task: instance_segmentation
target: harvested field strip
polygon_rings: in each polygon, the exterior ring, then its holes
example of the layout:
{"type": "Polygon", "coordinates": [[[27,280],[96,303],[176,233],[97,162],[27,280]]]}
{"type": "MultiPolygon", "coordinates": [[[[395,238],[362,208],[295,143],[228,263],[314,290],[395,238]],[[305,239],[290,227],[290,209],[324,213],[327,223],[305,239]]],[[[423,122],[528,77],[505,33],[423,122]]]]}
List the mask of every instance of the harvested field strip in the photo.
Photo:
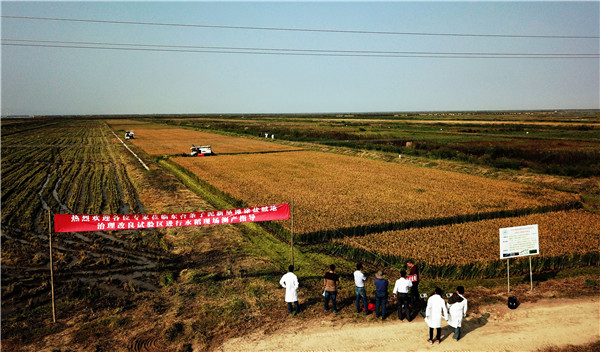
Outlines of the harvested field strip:
{"type": "MultiPolygon", "coordinates": [[[[96,138],[96,143],[83,142],[79,142],[71,140],[62,140],[44,139],[44,142],[30,146],[10,145],[3,141],[2,151],[3,157],[2,163],[45,162],[55,162],[57,159],[66,162],[70,161],[77,162],[109,162],[106,153],[106,149],[109,145],[100,138],[96,138]]],[[[48,138],[46,136],[37,138],[48,138]]]]}
{"type": "MultiPolygon", "coordinates": [[[[7,136],[2,135],[2,268],[2,287],[12,287],[7,300],[3,293],[2,309],[10,314],[22,308],[27,304],[33,307],[49,302],[49,285],[47,271],[48,253],[47,247],[48,213],[83,213],[102,214],[128,213],[142,208],[131,180],[119,154],[115,156],[115,144],[107,138],[106,125],[97,121],[66,120],[47,129],[34,128],[7,136]]],[[[99,294],[106,290],[127,291],[144,289],[156,289],[156,281],[159,274],[157,265],[171,265],[165,261],[161,234],[154,230],[144,231],[131,231],[115,235],[103,232],[65,234],[56,237],[53,243],[55,266],[62,269],[56,272],[58,296],[66,297],[76,296],[85,290],[99,294]]],[[[30,121],[32,126],[38,122],[30,121]]]]}
{"type": "Polygon", "coordinates": [[[213,158],[173,158],[172,160],[195,174],[202,180],[232,197],[250,205],[294,201],[295,207],[294,227],[297,234],[317,233],[382,224],[411,222],[426,219],[445,219],[459,216],[471,221],[473,214],[484,214],[525,209],[542,209],[546,207],[570,207],[578,201],[573,195],[562,192],[538,189],[517,183],[494,180],[461,174],[326,153],[306,151],[274,154],[231,156],[226,155],[213,158]]]}
{"type": "Polygon", "coordinates": [[[121,200],[122,196],[117,187],[118,181],[116,172],[116,168],[112,165],[104,165],[105,168],[103,176],[102,183],[104,185],[103,190],[105,199],[103,208],[101,212],[104,213],[114,214],[118,212],[121,208],[121,200]]]}
{"type": "MultiPolygon", "coordinates": [[[[79,162],[75,160],[68,160],[70,161],[60,162],[60,165],[65,165],[78,164],[76,165],[82,164],[80,165],[87,164],[91,164],[95,165],[102,164],[112,165],[114,163],[110,161],[103,161],[97,162],[89,161],[79,162]]],[[[32,161],[20,162],[17,164],[22,165],[29,165],[27,164],[36,165],[44,164],[47,165],[58,165],[58,161],[56,160],[52,160],[54,161],[32,161]]]]}
{"type": "Polygon", "coordinates": [[[37,192],[33,192],[30,190],[41,190],[46,181],[47,169],[47,165],[39,165],[36,167],[32,168],[26,172],[21,173],[14,177],[9,177],[8,182],[3,178],[8,174],[4,170],[2,181],[2,226],[18,226],[31,231],[34,227],[33,220],[37,212],[41,205],[37,192]]]}
{"type": "MultiPolygon", "coordinates": [[[[44,129],[33,128],[7,136],[2,135],[2,205],[5,210],[2,214],[3,225],[32,229],[33,223],[45,220],[37,215],[41,210],[40,196],[55,212],[67,211],[86,213],[118,212],[121,208],[129,210],[130,204],[138,208],[132,186],[123,171],[123,166],[115,164],[111,157],[111,144],[106,137],[105,124],[100,121],[66,121],[44,129]],[[122,204],[122,199],[129,204],[122,204]],[[39,146],[51,146],[47,148],[39,146]],[[8,211],[14,208],[14,212],[8,211]]],[[[35,125],[36,121],[30,121],[31,126],[35,125]]]]}
{"type": "Polygon", "coordinates": [[[234,153],[221,153],[218,155],[231,155],[250,154],[265,154],[280,153],[293,152],[300,151],[304,151],[304,149],[292,149],[291,150],[287,150],[267,151],[250,152],[244,153],[245,152],[234,153]]]}
{"type": "Polygon", "coordinates": [[[475,222],[423,228],[415,228],[399,231],[391,231],[360,237],[335,239],[328,250],[359,260],[381,261],[391,264],[404,264],[406,259],[411,258],[429,267],[430,273],[441,276],[452,273],[464,277],[475,277],[502,274],[502,263],[499,259],[499,228],[536,224],[539,226],[539,237],[540,255],[532,256],[535,271],[573,266],[598,264],[600,241],[600,215],[579,209],[500,219],[493,219],[475,222]],[[444,275],[440,272],[441,268],[447,271],[444,275]]]}
{"type": "Polygon", "coordinates": [[[2,178],[2,204],[4,205],[7,201],[24,192],[30,187],[40,180],[40,175],[45,175],[48,166],[43,164],[35,164],[28,167],[23,167],[22,165],[12,168],[7,168],[3,167],[2,178]]]}
{"type": "Polygon", "coordinates": [[[108,119],[104,121],[112,128],[118,131],[129,131],[134,130],[134,133],[138,129],[142,128],[145,129],[150,129],[154,128],[163,129],[168,128],[163,124],[159,124],[151,122],[147,122],[142,120],[122,119],[108,119]]]}
{"type": "Polygon", "coordinates": [[[13,135],[18,135],[26,132],[30,133],[37,130],[44,130],[48,128],[54,128],[54,125],[58,125],[58,122],[40,123],[34,125],[28,121],[24,123],[15,123],[6,125],[6,123],[2,121],[2,138],[7,137],[13,135]],[[28,128],[24,128],[25,125],[28,128]]]}
{"type": "Polygon", "coordinates": [[[137,129],[135,132],[135,138],[129,141],[152,155],[174,155],[189,154],[192,144],[197,146],[202,145],[211,145],[214,153],[219,154],[249,153],[275,151],[283,151],[299,149],[271,142],[259,141],[242,138],[182,129],[172,128],[167,129],[137,129]]]}
{"type": "Polygon", "coordinates": [[[23,174],[30,171],[31,168],[39,168],[42,166],[38,164],[29,165],[21,164],[13,164],[7,163],[2,165],[2,187],[1,191],[2,197],[2,201],[9,198],[13,192],[18,191],[18,182],[24,182],[23,174]]]}

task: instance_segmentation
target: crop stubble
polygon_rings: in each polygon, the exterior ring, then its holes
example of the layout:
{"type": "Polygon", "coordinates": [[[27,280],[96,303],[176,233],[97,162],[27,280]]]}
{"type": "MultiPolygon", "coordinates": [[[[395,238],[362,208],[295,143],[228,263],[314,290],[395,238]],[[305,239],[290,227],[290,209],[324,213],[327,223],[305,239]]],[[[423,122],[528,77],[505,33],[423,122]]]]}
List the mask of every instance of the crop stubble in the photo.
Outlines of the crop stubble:
{"type": "MultiPolygon", "coordinates": [[[[2,283],[3,287],[2,304],[3,311],[10,312],[29,300],[33,305],[42,304],[48,300],[47,270],[39,270],[41,266],[47,267],[48,257],[47,243],[48,223],[48,208],[54,213],[109,214],[140,211],[136,197],[136,191],[131,184],[124,166],[116,156],[115,149],[123,147],[112,139],[104,123],[97,120],[64,120],[47,123],[33,120],[19,125],[8,134],[2,136],[2,283]]],[[[120,274],[113,277],[129,280],[128,287],[149,287],[145,281],[146,277],[154,275],[155,259],[158,253],[140,244],[141,234],[129,233],[114,236],[99,232],[81,234],[62,234],[54,238],[53,251],[56,266],[61,269],[55,273],[60,284],[55,288],[62,298],[66,294],[82,292],[84,284],[119,287],[120,281],[107,279],[107,273],[113,271],[120,274]],[[128,275],[135,270],[139,271],[131,279],[128,275]],[[124,242],[118,238],[128,238],[124,242]]]]}

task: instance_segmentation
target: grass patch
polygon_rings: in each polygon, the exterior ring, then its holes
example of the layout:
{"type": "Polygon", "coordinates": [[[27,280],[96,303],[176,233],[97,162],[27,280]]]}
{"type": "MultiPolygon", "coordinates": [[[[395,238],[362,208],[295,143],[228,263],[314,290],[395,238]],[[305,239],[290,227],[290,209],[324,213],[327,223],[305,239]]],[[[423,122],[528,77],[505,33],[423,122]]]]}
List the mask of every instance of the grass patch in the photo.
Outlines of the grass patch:
{"type": "Polygon", "coordinates": [[[161,273],[160,278],[160,284],[164,287],[168,287],[173,285],[173,284],[176,280],[175,274],[173,272],[169,271],[164,271],[166,272],[161,273]]]}

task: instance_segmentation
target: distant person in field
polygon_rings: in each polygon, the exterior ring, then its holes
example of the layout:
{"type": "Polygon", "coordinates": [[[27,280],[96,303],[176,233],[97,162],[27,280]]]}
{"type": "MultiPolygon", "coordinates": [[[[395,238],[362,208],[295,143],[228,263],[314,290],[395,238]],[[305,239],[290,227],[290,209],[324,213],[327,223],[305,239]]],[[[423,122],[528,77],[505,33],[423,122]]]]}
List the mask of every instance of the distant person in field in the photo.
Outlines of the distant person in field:
{"type": "Polygon", "coordinates": [[[357,313],[361,313],[360,302],[362,296],[363,305],[365,312],[368,316],[369,313],[367,297],[365,287],[366,276],[362,272],[363,267],[361,263],[357,263],[356,267],[356,271],[354,273],[355,286],[356,300],[356,307],[357,313]]]}
{"type": "Polygon", "coordinates": [[[292,314],[292,303],[294,303],[295,309],[294,315],[299,314],[299,308],[297,291],[299,284],[297,276],[293,273],[294,269],[293,265],[288,266],[288,271],[280,280],[280,285],[286,289],[285,298],[286,303],[287,301],[288,309],[289,313],[292,314]]]}
{"type": "Polygon", "coordinates": [[[467,311],[467,300],[463,297],[464,291],[464,286],[458,286],[455,293],[449,298],[447,303],[448,309],[448,323],[454,330],[454,340],[458,341],[460,337],[460,332],[462,320],[466,315],[467,311]]]}
{"type": "Polygon", "coordinates": [[[375,285],[376,289],[375,293],[376,303],[375,312],[377,318],[381,317],[383,321],[386,317],[386,305],[388,298],[388,290],[389,282],[384,276],[382,271],[378,271],[376,274],[375,285]]]}
{"type": "Polygon", "coordinates": [[[406,278],[406,271],[402,269],[400,273],[401,277],[396,281],[393,291],[394,297],[396,298],[398,305],[398,317],[400,320],[404,320],[404,312],[409,322],[411,321],[411,314],[409,303],[409,287],[412,287],[412,282],[406,278]]]}
{"type": "Polygon", "coordinates": [[[425,321],[429,327],[429,344],[440,343],[441,335],[441,324],[442,318],[448,321],[448,312],[445,301],[441,296],[443,291],[438,287],[436,287],[434,293],[428,300],[426,310],[426,314],[425,321]],[[433,333],[434,327],[437,331],[435,341],[433,338],[433,333]]]}
{"type": "Polygon", "coordinates": [[[338,312],[336,305],[337,287],[339,283],[339,275],[335,273],[335,264],[330,264],[329,271],[325,273],[324,278],[324,293],[325,299],[324,306],[324,310],[327,311],[329,310],[329,301],[332,300],[332,308],[334,313],[338,312]]]}
{"type": "Polygon", "coordinates": [[[413,261],[409,259],[407,262],[407,266],[409,270],[409,277],[415,275],[416,280],[412,280],[412,285],[410,295],[410,301],[413,310],[418,311],[421,307],[421,301],[418,288],[419,283],[420,279],[420,273],[419,269],[417,265],[415,265],[413,261]]]}

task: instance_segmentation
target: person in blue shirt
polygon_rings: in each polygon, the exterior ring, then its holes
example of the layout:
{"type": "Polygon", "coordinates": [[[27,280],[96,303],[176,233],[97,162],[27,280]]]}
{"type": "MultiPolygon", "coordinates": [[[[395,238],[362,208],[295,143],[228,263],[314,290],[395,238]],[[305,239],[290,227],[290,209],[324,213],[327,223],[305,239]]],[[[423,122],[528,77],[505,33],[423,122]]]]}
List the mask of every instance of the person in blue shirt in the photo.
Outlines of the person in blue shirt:
{"type": "Polygon", "coordinates": [[[376,273],[375,287],[376,287],[375,297],[376,299],[376,308],[375,310],[377,318],[381,317],[383,321],[386,317],[386,305],[388,298],[388,288],[389,284],[388,280],[384,276],[381,270],[376,273]]]}

